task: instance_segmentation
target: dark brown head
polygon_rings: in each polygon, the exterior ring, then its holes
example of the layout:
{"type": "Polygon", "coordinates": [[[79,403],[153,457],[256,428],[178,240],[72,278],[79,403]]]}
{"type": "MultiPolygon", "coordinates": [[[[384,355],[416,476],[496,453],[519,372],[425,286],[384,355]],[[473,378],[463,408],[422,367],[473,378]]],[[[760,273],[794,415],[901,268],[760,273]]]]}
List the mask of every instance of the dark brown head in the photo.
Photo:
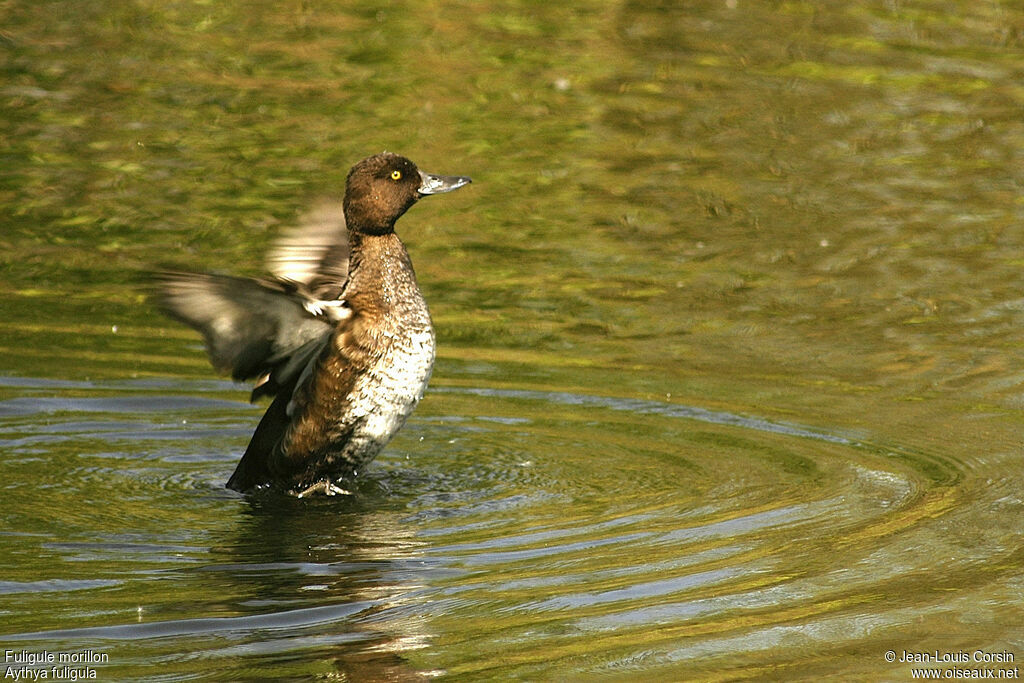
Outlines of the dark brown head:
{"type": "Polygon", "coordinates": [[[425,195],[449,192],[471,182],[468,177],[454,176],[439,176],[423,173],[408,158],[386,152],[365,159],[353,166],[347,178],[344,210],[348,230],[369,234],[384,234],[392,231],[395,223],[418,199],[425,195]]]}

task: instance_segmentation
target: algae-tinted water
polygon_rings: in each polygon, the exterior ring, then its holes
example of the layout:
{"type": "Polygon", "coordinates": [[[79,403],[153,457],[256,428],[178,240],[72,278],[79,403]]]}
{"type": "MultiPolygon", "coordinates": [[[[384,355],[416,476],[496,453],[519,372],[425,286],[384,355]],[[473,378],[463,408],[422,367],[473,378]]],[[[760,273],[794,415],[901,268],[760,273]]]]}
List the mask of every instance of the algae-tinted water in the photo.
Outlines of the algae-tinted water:
{"type": "Polygon", "coordinates": [[[997,2],[754,3],[725,1],[684,3],[302,3],[10,2],[0,8],[0,354],[0,645],[5,650],[104,654],[95,672],[106,680],[415,679],[445,674],[464,679],[910,679],[903,651],[1024,654],[1022,631],[1021,290],[1024,12],[997,2]],[[257,274],[266,244],[316,200],[337,197],[350,164],[382,149],[404,153],[430,172],[473,176],[471,188],[417,205],[399,224],[436,322],[440,355],[427,399],[349,499],[304,501],[242,497],[222,488],[260,415],[241,388],[212,375],[196,335],[160,317],[145,300],[142,272],[156,264],[257,274]]]}

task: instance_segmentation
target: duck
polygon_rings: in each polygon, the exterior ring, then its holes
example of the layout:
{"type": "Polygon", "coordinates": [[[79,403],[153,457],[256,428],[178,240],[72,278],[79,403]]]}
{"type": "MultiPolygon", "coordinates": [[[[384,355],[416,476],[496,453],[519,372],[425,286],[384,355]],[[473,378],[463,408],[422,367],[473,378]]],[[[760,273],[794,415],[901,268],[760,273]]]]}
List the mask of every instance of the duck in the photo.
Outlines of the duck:
{"type": "Polygon", "coordinates": [[[395,222],[422,197],[451,192],[471,183],[470,177],[427,174],[406,157],[384,151],[354,164],[347,176],[343,203],[317,206],[306,219],[277,239],[266,258],[267,276],[255,278],[164,269],[155,276],[157,304],[167,314],[201,333],[213,367],[239,381],[254,380],[250,401],[269,396],[271,401],[226,486],[242,493],[274,488],[296,496],[349,494],[347,487],[402,427],[424,395],[435,360],[435,335],[428,308],[418,285],[410,256],[395,230],[395,222]]]}

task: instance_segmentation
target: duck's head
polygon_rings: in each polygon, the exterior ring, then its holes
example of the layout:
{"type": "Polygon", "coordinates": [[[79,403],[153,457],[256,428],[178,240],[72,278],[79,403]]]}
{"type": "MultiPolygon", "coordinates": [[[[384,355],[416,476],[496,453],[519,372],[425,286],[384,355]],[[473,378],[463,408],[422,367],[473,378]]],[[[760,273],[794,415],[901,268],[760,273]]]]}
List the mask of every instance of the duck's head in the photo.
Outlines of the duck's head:
{"type": "Polygon", "coordinates": [[[424,173],[410,160],[399,155],[385,152],[365,159],[353,166],[347,178],[344,209],[347,226],[350,231],[372,234],[384,234],[392,231],[398,218],[421,197],[455,190],[471,182],[470,178],[462,176],[441,176],[424,173]]]}

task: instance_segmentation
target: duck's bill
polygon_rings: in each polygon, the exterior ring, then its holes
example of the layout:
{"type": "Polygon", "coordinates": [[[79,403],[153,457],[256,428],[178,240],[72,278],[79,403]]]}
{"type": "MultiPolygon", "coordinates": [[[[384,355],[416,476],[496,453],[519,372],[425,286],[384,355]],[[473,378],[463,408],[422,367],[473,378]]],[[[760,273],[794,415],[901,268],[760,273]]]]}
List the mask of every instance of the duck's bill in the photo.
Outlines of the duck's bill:
{"type": "Polygon", "coordinates": [[[421,171],[421,184],[417,191],[421,195],[430,195],[443,193],[452,191],[472,182],[469,177],[459,176],[442,176],[425,173],[421,171]]]}

